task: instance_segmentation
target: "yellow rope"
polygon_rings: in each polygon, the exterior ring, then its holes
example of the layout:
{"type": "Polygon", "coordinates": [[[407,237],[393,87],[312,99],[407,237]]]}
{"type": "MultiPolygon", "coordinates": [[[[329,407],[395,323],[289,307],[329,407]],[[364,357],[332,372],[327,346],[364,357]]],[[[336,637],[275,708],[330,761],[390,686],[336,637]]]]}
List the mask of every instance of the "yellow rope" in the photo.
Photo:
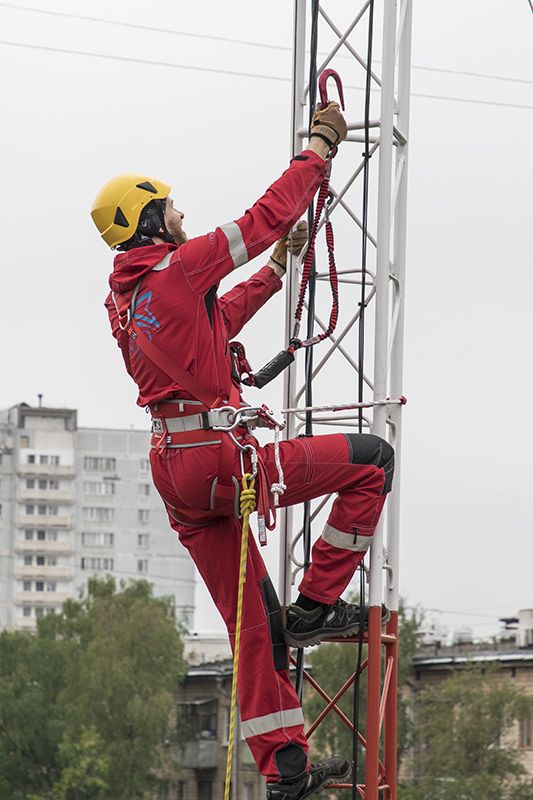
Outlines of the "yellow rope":
{"type": "Polygon", "coordinates": [[[246,580],[246,567],[249,530],[249,516],[255,509],[256,502],[255,479],[248,473],[242,476],[242,488],[240,496],[240,511],[242,519],[242,532],[240,558],[237,607],[233,665],[233,676],[230,709],[230,720],[224,794],[224,800],[229,800],[230,793],[233,750],[235,735],[235,722],[237,698],[237,684],[242,618],[244,584],[246,580]]]}

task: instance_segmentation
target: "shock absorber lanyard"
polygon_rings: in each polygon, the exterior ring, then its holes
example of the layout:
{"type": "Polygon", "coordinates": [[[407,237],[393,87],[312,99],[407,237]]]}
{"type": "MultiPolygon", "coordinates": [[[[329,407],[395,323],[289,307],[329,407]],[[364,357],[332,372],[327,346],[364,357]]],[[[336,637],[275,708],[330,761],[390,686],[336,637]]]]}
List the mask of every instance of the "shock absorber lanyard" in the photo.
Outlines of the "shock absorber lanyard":
{"type": "MultiPolygon", "coordinates": [[[[339,304],[338,279],[335,262],[333,229],[329,217],[329,207],[333,199],[333,195],[330,190],[331,161],[337,151],[336,145],[331,151],[328,157],[326,172],[319,190],[314,218],[309,237],[309,242],[303,265],[299,294],[294,316],[294,325],[292,337],[287,348],[279,353],[256,373],[250,373],[241,379],[244,384],[261,388],[271,381],[294,361],[294,354],[297,349],[313,346],[331,335],[334,331],[338,320],[339,304]],[[306,293],[311,275],[317,234],[323,213],[329,268],[329,276],[332,298],[332,305],[328,325],[325,331],[303,340],[299,338],[302,317],[306,293]]],[[[322,109],[328,105],[327,81],[330,76],[335,80],[342,106],[344,111],[344,100],[342,84],[339,75],[331,68],[321,73],[319,81],[319,89],[322,109]]]]}

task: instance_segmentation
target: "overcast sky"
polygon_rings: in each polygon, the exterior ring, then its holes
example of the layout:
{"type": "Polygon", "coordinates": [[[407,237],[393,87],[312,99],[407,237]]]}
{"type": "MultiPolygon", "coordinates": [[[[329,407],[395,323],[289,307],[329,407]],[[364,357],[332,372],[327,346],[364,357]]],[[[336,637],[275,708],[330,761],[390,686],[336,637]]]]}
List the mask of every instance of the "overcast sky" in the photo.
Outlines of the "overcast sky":
{"type": "MultiPolygon", "coordinates": [[[[140,171],[172,183],[176,206],[185,212],[188,236],[198,235],[241,214],[287,166],[289,144],[292,2],[175,2],[28,0],[29,5],[0,3],[3,113],[2,136],[4,285],[1,408],[23,401],[34,404],[40,391],[47,405],[77,407],[81,426],[146,427],[146,414],[135,406],[135,391],[109,335],[103,305],[112,258],[94,229],[88,212],[96,190],[113,175],[125,171],[140,171]],[[174,30],[170,34],[39,13],[39,9],[174,30]],[[56,49],[113,56],[106,59],[56,49]]],[[[528,400],[533,390],[531,363],[531,215],[533,100],[533,16],[526,0],[426,0],[415,2],[409,181],[408,268],[405,368],[406,396],[402,498],[402,593],[410,603],[443,610],[435,619],[450,628],[473,624],[478,635],[497,631],[497,617],[533,605],[532,564],[531,429],[528,400]],[[479,73],[475,76],[421,68],[479,73]]],[[[277,298],[243,336],[255,365],[260,365],[283,345],[282,298],[277,298]]],[[[197,628],[217,629],[221,626],[202,589],[198,592],[197,628]]],[[[342,220],[337,234],[341,265],[354,265],[348,228],[342,220]]],[[[364,75],[348,59],[335,62],[347,84],[362,86],[364,75]]],[[[355,89],[347,92],[349,119],[361,119],[363,95],[355,89]]],[[[344,376],[339,372],[325,400],[346,400],[344,376]]],[[[339,24],[348,17],[345,0],[324,4],[339,24]]],[[[277,540],[272,534],[266,557],[277,583],[277,540]]],[[[273,406],[281,406],[281,381],[264,395],[273,406]]],[[[352,156],[345,150],[338,165],[340,171],[352,156]]],[[[318,47],[327,49],[331,39],[324,33],[318,47]]],[[[261,265],[257,262],[242,270],[243,277],[261,265]]]]}

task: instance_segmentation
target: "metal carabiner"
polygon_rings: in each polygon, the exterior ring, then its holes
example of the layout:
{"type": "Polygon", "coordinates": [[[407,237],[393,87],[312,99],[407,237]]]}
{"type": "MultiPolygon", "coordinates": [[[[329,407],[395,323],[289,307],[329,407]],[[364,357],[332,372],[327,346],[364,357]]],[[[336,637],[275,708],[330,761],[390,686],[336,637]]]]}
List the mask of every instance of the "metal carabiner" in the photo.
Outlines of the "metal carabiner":
{"type": "Polygon", "coordinates": [[[336,71],[332,69],[328,69],[323,71],[320,75],[318,84],[319,88],[320,100],[322,108],[324,108],[329,104],[327,88],[327,82],[330,77],[332,77],[336,84],[340,100],[340,102],[343,112],[345,109],[344,96],[342,82],[340,77],[336,71]]]}
{"type": "Polygon", "coordinates": [[[243,446],[236,442],[238,444],[240,451],[240,456],[241,474],[245,476],[246,472],[244,461],[244,454],[246,450],[250,451],[251,465],[252,468],[251,477],[254,478],[257,476],[258,470],[258,460],[257,451],[255,447],[251,444],[247,444],[243,446]]]}

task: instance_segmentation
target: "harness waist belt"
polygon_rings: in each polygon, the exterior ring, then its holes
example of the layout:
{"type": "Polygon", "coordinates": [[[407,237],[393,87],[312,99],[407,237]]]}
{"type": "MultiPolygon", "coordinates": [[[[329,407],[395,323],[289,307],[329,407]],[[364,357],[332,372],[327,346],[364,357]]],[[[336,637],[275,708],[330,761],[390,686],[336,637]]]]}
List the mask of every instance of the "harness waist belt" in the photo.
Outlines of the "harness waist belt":
{"type": "Polygon", "coordinates": [[[171,433],[183,433],[202,430],[206,431],[219,426],[227,427],[231,426],[231,420],[232,412],[228,411],[215,409],[197,414],[183,416],[161,417],[152,417],[152,424],[151,429],[153,433],[161,435],[166,432],[171,433]]]}

